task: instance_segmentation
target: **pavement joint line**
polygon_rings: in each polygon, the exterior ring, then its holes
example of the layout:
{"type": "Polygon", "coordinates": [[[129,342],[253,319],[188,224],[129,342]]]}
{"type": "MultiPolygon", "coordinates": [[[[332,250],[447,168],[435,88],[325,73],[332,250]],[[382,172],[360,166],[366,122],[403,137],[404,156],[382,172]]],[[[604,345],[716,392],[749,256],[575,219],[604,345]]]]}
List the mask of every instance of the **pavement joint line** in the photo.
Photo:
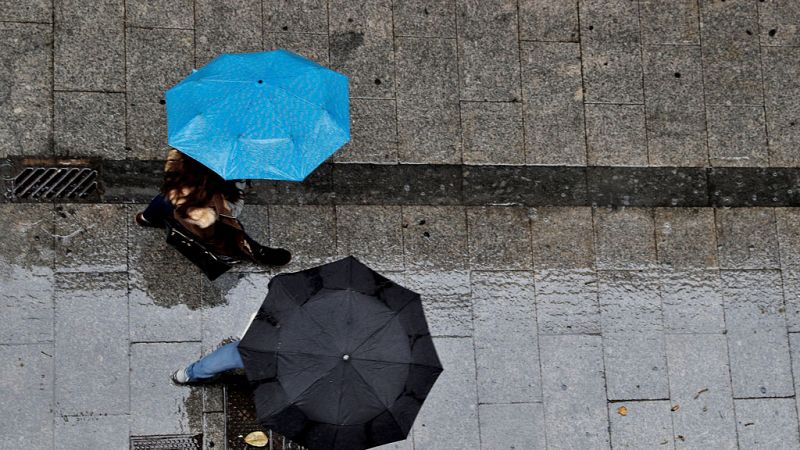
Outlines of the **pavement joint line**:
{"type": "Polygon", "coordinates": [[[127,90],[100,90],[78,89],[62,89],[54,88],[53,91],[55,93],[86,93],[95,94],[93,93],[100,94],[127,94],[127,90]]]}
{"type": "Polygon", "coordinates": [[[732,396],[733,400],[758,400],[781,399],[795,399],[797,395],[793,395],[789,396],[774,396],[752,397],[742,397],[732,396]]]}
{"type": "Polygon", "coordinates": [[[195,28],[177,27],[153,26],[137,25],[126,25],[126,29],[130,29],[153,30],[172,30],[193,31],[195,28]]]}
{"type": "Polygon", "coordinates": [[[540,405],[544,403],[543,401],[530,401],[524,402],[520,401],[516,402],[514,401],[510,401],[512,402],[478,402],[478,405],[540,405]]]}

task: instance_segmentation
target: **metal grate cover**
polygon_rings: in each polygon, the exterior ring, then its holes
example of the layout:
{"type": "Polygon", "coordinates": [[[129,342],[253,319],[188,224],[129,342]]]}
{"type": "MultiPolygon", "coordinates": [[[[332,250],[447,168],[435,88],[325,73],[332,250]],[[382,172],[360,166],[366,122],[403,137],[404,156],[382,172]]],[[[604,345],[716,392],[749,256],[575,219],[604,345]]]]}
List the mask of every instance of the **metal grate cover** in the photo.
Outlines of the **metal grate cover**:
{"type": "Polygon", "coordinates": [[[11,180],[11,184],[7,192],[6,196],[14,200],[29,199],[40,200],[63,199],[82,199],[97,191],[97,171],[93,169],[84,167],[39,167],[26,167],[11,180]]]}
{"type": "Polygon", "coordinates": [[[253,450],[244,441],[244,437],[248,434],[255,431],[262,431],[270,438],[265,450],[303,450],[303,447],[270,430],[266,430],[258,424],[253,399],[253,392],[246,383],[225,384],[225,409],[227,450],[253,450]]]}
{"type": "Polygon", "coordinates": [[[202,434],[196,435],[166,435],[144,436],[131,436],[130,441],[130,446],[131,450],[202,450],[202,434]]]}

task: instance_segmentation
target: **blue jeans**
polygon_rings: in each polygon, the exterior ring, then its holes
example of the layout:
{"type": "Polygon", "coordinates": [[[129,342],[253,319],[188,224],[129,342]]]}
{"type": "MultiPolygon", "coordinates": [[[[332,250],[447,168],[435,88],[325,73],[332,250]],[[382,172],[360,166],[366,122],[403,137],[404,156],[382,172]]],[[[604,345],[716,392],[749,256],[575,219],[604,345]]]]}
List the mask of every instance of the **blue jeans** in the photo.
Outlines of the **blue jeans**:
{"type": "Polygon", "coordinates": [[[174,207],[170,201],[165,198],[163,194],[159,194],[153,198],[147,208],[143,212],[144,218],[153,225],[162,226],[164,219],[172,216],[174,209],[174,207]]]}
{"type": "Polygon", "coordinates": [[[210,378],[225,371],[244,367],[241,357],[238,351],[238,346],[239,340],[225,345],[188,366],[187,374],[191,382],[210,378]]]}

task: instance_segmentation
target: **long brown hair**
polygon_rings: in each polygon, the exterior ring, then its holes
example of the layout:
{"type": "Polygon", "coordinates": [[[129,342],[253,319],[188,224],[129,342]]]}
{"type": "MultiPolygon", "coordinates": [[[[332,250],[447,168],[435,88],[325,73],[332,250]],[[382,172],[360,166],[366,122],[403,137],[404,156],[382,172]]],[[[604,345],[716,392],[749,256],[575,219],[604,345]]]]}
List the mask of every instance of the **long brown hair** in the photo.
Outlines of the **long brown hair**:
{"type": "Polygon", "coordinates": [[[176,212],[182,217],[186,217],[189,208],[198,207],[208,207],[216,194],[222,194],[225,199],[233,203],[237,202],[242,196],[234,181],[227,181],[198,161],[178,151],[170,152],[164,174],[164,181],[160,191],[169,199],[169,192],[174,191],[180,193],[188,187],[188,195],[180,197],[185,201],[176,207],[176,212]]]}

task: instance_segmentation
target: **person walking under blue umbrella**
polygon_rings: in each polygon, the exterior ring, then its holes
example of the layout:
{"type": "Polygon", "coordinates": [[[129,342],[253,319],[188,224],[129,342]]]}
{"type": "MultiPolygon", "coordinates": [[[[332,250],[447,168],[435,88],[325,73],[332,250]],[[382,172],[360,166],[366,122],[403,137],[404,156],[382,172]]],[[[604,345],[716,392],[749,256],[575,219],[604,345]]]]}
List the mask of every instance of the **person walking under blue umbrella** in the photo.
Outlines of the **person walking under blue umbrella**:
{"type": "Polygon", "coordinates": [[[216,173],[194,159],[172,148],[169,153],[165,166],[164,182],[160,193],[154,197],[146,209],[136,214],[135,220],[138,225],[145,227],[164,228],[169,221],[172,225],[176,223],[190,233],[213,253],[233,261],[247,260],[260,264],[279,266],[287,264],[291,259],[291,254],[288,250],[261,245],[247,234],[238,218],[243,206],[245,182],[241,180],[226,181],[216,173]]]}

